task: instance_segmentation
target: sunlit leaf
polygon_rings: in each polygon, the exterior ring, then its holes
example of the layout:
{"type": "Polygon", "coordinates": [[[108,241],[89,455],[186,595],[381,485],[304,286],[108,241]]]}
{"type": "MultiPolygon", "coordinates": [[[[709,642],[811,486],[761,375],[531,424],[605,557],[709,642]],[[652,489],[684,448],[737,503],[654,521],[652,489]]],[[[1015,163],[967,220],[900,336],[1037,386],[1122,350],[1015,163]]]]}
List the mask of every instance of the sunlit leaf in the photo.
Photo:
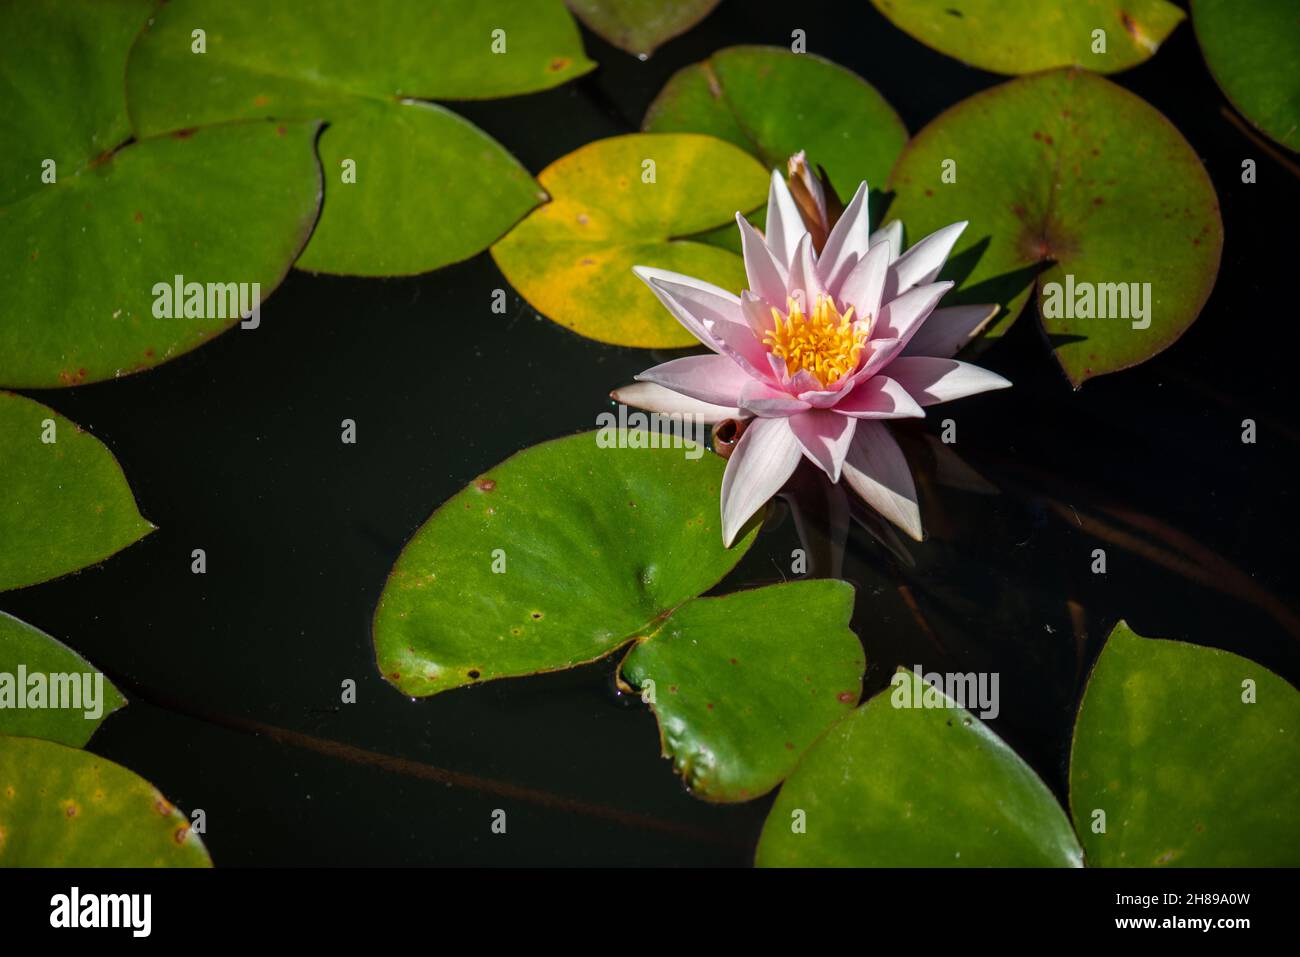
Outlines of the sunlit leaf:
{"type": "Polygon", "coordinates": [[[593,142],[549,165],[538,178],[551,197],[491,249],[494,259],[511,284],[542,314],[584,336],[615,344],[655,348],[685,347],[699,344],[631,271],[636,264],[665,269],[706,280],[738,294],[746,284],[742,260],[730,251],[682,238],[721,225],[763,203],[769,176],[754,159],[732,145],[708,136],[631,134],[593,142]]]}

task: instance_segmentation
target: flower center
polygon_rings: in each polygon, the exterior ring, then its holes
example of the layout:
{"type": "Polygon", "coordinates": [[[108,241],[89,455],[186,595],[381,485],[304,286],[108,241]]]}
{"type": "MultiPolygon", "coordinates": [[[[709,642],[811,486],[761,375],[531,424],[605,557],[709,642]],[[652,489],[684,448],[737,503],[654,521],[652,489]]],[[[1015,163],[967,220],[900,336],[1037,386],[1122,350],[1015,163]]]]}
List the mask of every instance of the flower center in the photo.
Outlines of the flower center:
{"type": "Polygon", "coordinates": [[[866,322],[854,322],[852,306],[841,316],[830,295],[819,295],[810,315],[805,315],[800,304],[793,299],[788,300],[788,312],[784,318],[776,307],[771,308],[775,327],[764,334],[763,341],[772,355],[785,361],[788,374],[792,376],[806,370],[824,387],[830,386],[856,369],[869,333],[866,322]]]}

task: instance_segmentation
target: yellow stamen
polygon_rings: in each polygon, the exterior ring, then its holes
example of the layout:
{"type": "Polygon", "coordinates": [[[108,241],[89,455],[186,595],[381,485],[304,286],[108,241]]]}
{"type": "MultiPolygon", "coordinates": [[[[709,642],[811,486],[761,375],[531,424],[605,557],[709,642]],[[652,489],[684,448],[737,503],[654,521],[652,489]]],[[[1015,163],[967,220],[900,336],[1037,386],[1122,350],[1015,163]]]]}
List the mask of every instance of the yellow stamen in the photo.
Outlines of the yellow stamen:
{"type": "Polygon", "coordinates": [[[805,316],[799,303],[789,298],[787,315],[783,318],[778,309],[772,308],[774,328],[764,334],[763,341],[773,356],[785,361],[788,374],[792,376],[802,370],[808,372],[824,387],[830,386],[856,369],[869,333],[869,322],[854,322],[852,306],[841,316],[829,295],[819,295],[810,315],[805,316]]]}

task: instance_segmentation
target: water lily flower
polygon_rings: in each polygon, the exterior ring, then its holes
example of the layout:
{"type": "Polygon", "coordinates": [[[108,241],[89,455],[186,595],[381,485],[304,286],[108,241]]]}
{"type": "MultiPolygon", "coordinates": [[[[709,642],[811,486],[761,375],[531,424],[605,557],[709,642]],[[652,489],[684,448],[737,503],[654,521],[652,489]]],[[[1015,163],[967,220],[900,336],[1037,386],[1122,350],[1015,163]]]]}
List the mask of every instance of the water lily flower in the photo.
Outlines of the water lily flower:
{"type": "Polygon", "coordinates": [[[696,414],[713,423],[729,419],[747,420],[747,426],[728,460],[721,489],[722,535],[728,547],[754,513],[785,484],[803,457],[809,459],[835,483],[843,478],[867,503],[918,541],[923,534],[914,483],[907,462],[885,423],[891,419],[923,417],[927,406],[1010,385],[1003,377],[952,357],[993,317],[995,306],[935,307],[953,283],[935,281],[966,222],[948,225],[901,252],[901,223],[870,233],[865,182],[831,228],[823,221],[818,243],[799,209],[826,217],[825,197],[798,155],[790,165],[800,202],[777,171],[772,174],[765,237],[737,212],[749,288],[739,296],[697,278],[641,265],[633,269],[672,314],[711,352],[672,360],[638,374],[636,383],[613,393],[615,400],[654,412],[696,414]]]}

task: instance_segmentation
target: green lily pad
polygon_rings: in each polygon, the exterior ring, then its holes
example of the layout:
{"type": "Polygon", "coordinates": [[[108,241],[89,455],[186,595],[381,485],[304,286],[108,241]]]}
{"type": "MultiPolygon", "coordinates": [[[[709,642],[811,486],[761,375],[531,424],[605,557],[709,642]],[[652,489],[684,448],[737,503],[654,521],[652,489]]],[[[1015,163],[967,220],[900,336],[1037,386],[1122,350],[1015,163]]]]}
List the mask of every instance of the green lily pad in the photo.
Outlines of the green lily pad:
{"type": "Polygon", "coordinates": [[[1082,853],[1065,813],[1039,777],[992,731],[941,693],[931,692],[942,707],[894,707],[893,700],[921,701],[927,685],[911,671],[899,671],[890,690],[883,691],[829,730],[808,752],[780,792],[763,829],[755,860],[759,866],[1082,866],[1082,853]]]}
{"type": "Polygon", "coordinates": [[[1300,692],[1261,665],[1228,652],[1179,642],[1142,638],[1121,622],[1113,631],[1090,676],[1075,727],[1070,772],[1070,804],[1091,866],[1178,867],[1294,866],[1300,864],[1300,829],[1294,811],[1300,800],[1300,692]],[[1104,812],[1104,833],[1098,833],[1096,810],[1104,812]]]}
{"type": "Polygon", "coordinates": [[[245,283],[246,303],[269,296],[302,248],[316,218],[320,198],[319,172],[313,148],[317,125],[253,123],[131,143],[120,85],[128,48],[152,4],[72,2],[0,6],[0,58],[7,66],[0,79],[0,129],[8,146],[0,158],[0,281],[6,292],[0,312],[0,383],[12,387],[57,387],[110,379],[148,368],[193,349],[241,320],[239,302],[226,299],[225,283],[245,283]],[[169,314],[156,286],[174,284],[176,275],[200,284],[222,284],[220,300],[209,291],[187,319],[182,302],[169,314]]]}
{"type": "Polygon", "coordinates": [[[328,120],[320,145],[327,194],[319,224],[298,265],[317,272],[369,275],[410,274],[432,270],[479,253],[546,197],[522,166],[495,140],[445,108],[417,101],[500,97],[548,89],[594,68],[582,51],[578,30],[560,0],[448,0],[427,4],[380,0],[337,0],[325,15],[312,0],[282,0],[272,8],[214,0],[176,0],[163,6],[130,57],[126,86],[131,118],[136,134],[149,135],[249,118],[328,120]],[[193,53],[192,30],[205,29],[206,53],[193,53]]]}
{"type": "Polygon", "coordinates": [[[872,0],[873,4],[899,28],[926,45],[973,66],[998,73],[1016,75],[1075,65],[1103,74],[1125,70],[1147,60],[1184,17],[1183,11],[1165,0],[872,0]]]}
{"type": "Polygon", "coordinates": [[[1061,70],[1009,82],[965,100],[938,117],[908,144],[890,177],[897,197],[888,215],[903,222],[912,241],[954,221],[970,220],[942,275],[960,282],[948,299],[953,303],[998,302],[1004,307],[985,337],[999,337],[1019,314],[1037,284],[1040,317],[1062,367],[1076,388],[1091,377],[1137,365],[1172,344],[1195,321],[1215,282],[1223,241],[1217,195],[1195,152],[1164,117],[1139,98],[1108,81],[1083,71],[1061,70]],[[1102,304],[1119,318],[1099,318],[1102,304]],[[1091,308],[1084,301],[1083,288],[1091,288],[1091,308]],[[956,182],[943,182],[945,171],[955,174],[956,182]]]}
{"type": "Polygon", "coordinates": [[[1294,0],[1253,0],[1247,4],[1232,0],[1193,0],[1191,11],[1196,34],[1210,71],[1228,99],[1249,121],[1275,141],[1294,151],[1300,150],[1300,24],[1294,0]]]}
{"type": "Polygon", "coordinates": [[[102,442],[53,410],[23,396],[0,392],[0,543],[0,591],[43,582],[103,560],[153,531],[154,527],[139,514],[134,498],[118,463],[102,442]]]}
{"type": "MultiPolygon", "coordinates": [[[[599,659],[634,639],[652,634],[673,610],[717,582],[743,556],[755,534],[753,530],[728,551],[721,544],[718,508],[723,462],[700,449],[599,447],[599,432],[586,432],[528,448],[486,472],[439,508],[408,543],[395,564],[376,609],[373,628],[377,662],[383,675],[406,695],[425,696],[480,681],[562,669],[599,659]]],[[[624,446],[650,433],[617,433],[624,446]]]]}
{"type": "Polygon", "coordinates": [[[210,867],[208,852],[185,818],[151,784],[130,771],[92,753],[33,738],[0,736],[0,867],[210,867]]]}
{"type": "Polygon", "coordinates": [[[631,271],[636,264],[684,273],[739,293],[746,284],[742,259],[735,254],[708,244],[682,238],[722,224],[764,203],[770,176],[750,155],[719,139],[693,134],[632,134],[593,142],[549,165],[538,178],[551,197],[492,248],[492,255],[509,282],[542,314],[584,336],[613,344],[654,348],[679,348],[698,344],[631,271]]]}
{"type": "Polygon", "coordinates": [[[118,689],[82,657],[44,632],[0,611],[0,734],[45,739],[77,748],[84,746],[105,719],[127,703],[118,689]],[[26,706],[19,709],[19,700],[26,706]]]}
{"type": "Polygon", "coordinates": [[[689,30],[712,11],[721,0],[567,0],[568,7],[591,30],[613,45],[645,60],[663,43],[689,30]]]}
{"type": "Polygon", "coordinates": [[[908,137],[906,128],[891,106],[874,88],[852,72],[823,58],[773,47],[739,46],[718,51],[705,61],[683,68],[671,78],[647,110],[642,127],[647,132],[692,132],[717,136],[756,156],[766,169],[785,169],[787,158],[803,149],[812,164],[824,167],[842,202],[850,200],[861,181],[880,187],[908,137]]]}
{"type": "Polygon", "coordinates": [[[635,644],[622,663],[621,674],[647,698],[650,686],[655,690],[652,706],[660,723],[662,749],[693,793],[712,801],[745,801],[768,792],[789,774],[801,755],[824,730],[858,705],[865,663],[861,643],[848,626],[854,602],[854,587],[842,581],[799,581],[686,602],[651,636],[635,644]]]}

